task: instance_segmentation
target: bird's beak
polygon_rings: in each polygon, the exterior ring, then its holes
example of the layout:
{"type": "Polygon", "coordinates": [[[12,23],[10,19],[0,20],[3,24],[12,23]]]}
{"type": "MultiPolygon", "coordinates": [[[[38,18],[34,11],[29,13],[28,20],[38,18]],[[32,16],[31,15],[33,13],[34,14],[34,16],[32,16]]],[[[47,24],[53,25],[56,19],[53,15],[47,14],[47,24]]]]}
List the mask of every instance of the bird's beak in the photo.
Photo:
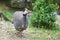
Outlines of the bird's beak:
{"type": "Polygon", "coordinates": [[[27,14],[31,13],[33,11],[27,10],[28,13],[27,14]]]}
{"type": "Polygon", "coordinates": [[[31,10],[30,13],[32,12],[31,10]]]}

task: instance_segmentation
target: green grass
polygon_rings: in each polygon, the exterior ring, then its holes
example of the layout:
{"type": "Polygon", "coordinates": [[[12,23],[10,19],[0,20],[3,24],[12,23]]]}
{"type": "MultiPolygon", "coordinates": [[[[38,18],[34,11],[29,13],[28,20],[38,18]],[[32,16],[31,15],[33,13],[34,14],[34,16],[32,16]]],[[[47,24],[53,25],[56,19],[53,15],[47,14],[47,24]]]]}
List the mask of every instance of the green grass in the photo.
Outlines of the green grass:
{"type": "Polygon", "coordinates": [[[5,15],[3,16],[7,16],[5,17],[9,20],[11,20],[13,16],[13,13],[0,7],[0,12],[1,12],[5,15]]]}
{"type": "Polygon", "coordinates": [[[4,10],[1,8],[0,7],[0,12],[2,12],[5,17],[9,20],[11,20],[13,16],[13,13],[6,10],[4,10]]]}
{"type": "Polygon", "coordinates": [[[34,35],[35,36],[31,35],[28,37],[32,40],[58,40],[59,39],[60,40],[60,31],[58,30],[51,30],[40,28],[39,29],[32,27],[26,29],[29,29],[33,32],[30,34],[38,34],[36,36],[34,35]]]}
{"type": "Polygon", "coordinates": [[[13,15],[12,13],[8,12],[4,12],[4,14],[10,21],[12,19],[13,15]]]}

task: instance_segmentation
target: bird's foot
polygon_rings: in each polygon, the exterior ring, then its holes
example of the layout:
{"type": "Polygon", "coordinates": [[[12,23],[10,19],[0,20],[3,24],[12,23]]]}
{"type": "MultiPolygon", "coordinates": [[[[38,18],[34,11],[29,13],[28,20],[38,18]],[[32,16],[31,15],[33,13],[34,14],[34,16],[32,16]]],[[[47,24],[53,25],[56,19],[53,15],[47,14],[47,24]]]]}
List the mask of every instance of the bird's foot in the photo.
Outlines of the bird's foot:
{"type": "Polygon", "coordinates": [[[20,37],[24,36],[23,35],[22,32],[18,32],[17,36],[18,35],[20,37]]]}

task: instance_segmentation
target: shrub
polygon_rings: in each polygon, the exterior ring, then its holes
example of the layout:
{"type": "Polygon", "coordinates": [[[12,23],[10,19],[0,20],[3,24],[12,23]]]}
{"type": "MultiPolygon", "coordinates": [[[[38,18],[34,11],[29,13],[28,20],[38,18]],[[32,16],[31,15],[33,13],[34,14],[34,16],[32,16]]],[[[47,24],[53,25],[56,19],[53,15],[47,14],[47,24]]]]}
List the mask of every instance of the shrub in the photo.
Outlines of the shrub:
{"type": "Polygon", "coordinates": [[[40,1],[36,0],[33,4],[33,10],[36,11],[32,13],[30,17],[31,25],[35,27],[39,27],[44,26],[46,28],[51,28],[52,27],[52,23],[53,25],[56,20],[56,15],[54,13],[57,9],[58,8],[57,4],[53,4],[48,1],[50,0],[38,0],[40,1]]]}

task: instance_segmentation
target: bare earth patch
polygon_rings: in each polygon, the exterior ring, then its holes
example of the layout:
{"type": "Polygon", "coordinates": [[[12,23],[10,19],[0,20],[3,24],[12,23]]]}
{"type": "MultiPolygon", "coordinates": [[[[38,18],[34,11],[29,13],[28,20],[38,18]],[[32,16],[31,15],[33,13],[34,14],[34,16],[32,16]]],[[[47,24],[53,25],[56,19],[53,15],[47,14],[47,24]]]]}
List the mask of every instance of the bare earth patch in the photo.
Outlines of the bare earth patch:
{"type": "Polygon", "coordinates": [[[39,35],[35,33],[36,34],[31,33],[34,32],[28,29],[25,30],[22,35],[24,36],[20,37],[20,33],[19,35],[18,33],[15,29],[13,24],[9,22],[4,21],[0,21],[0,40],[31,40],[32,38],[30,37],[34,36],[32,37],[37,36],[39,35]]]}

